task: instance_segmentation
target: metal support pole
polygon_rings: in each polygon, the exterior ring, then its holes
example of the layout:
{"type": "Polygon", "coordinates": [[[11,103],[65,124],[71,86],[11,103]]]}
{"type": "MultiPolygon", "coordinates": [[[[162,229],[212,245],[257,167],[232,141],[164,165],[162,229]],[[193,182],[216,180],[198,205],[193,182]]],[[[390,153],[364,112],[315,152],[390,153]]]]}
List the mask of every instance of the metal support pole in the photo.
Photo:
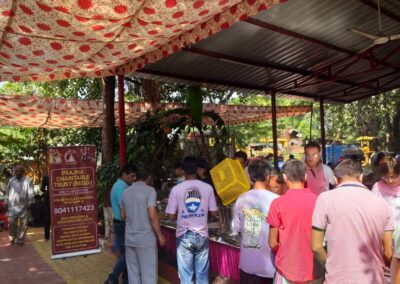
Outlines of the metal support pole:
{"type": "Polygon", "coordinates": [[[312,103],[311,107],[310,122],[309,134],[309,138],[307,143],[311,141],[312,141],[312,134],[313,118],[313,110],[314,106],[312,103]]]}
{"type": "Polygon", "coordinates": [[[323,99],[320,99],[320,119],[321,137],[321,148],[323,163],[326,163],[326,147],[325,130],[325,120],[324,116],[325,116],[324,108],[324,104],[323,99]]]}
{"type": "Polygon", "coordinates": [[[278,139],[277,128],[277,118],[276,99],[276,93],[274,89],[272,92],[271,90],[271,99],[272,125],[273,145],[274,165],[275,168],[278,168],[278,144],[277,137],[278,139]]]}
{"type": "Polygon", "coordinates": [[[126,154],[125,133],[125,113],[124,92],[124,75],[118,75],[118,95],[119,117],[119,135],[120,157],[120,168],[124,167],[126,164],[126,154]]]}

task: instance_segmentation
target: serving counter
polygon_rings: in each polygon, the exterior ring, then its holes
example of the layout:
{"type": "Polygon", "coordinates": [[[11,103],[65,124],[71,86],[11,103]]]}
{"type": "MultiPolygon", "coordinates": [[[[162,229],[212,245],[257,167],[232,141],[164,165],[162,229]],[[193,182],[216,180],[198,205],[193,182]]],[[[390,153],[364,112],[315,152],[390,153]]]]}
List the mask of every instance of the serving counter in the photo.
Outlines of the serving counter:
{"type": "MultiPolygon", "coordinates": [[[[221,276],[229,278],[235,281],[239,281],[240,277],[239,267],[240,249],[240,241],[236,238],[227,236],[221,237],[219,233],[218,223],[209,223],[209,247],[210,269],[211,271],[216,273],[221,276]]],[[[166,239],[166,246],[159,249],[176,255],[176,223],[172,221],[160,220],[161,228],[166,239]]]]}

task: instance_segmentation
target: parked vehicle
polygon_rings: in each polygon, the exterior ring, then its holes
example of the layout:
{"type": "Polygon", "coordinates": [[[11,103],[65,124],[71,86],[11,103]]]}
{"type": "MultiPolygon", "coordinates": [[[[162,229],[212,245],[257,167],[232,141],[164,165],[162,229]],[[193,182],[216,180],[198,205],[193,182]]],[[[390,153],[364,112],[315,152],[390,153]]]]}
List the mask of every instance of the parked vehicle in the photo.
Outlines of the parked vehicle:
{"type": "Polygon", "coordinates": [[[365,161],[364,154],[364,153],[361,148],[356,145],[352,145],[330,144],[331,145],[326,145],[326,160],[327,158],[326,164],[330,163],[334,165],[338,162],[343,159],[355,159],[361,162],[365,161]]]}

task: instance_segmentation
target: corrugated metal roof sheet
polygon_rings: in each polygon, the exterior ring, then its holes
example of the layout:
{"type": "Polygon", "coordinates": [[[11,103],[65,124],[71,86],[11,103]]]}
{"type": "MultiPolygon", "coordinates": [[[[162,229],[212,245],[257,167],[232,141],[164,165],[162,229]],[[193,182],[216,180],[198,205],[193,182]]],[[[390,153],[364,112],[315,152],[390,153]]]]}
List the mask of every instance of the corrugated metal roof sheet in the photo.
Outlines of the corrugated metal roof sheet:
{"type": "MultiPolygon", "coordinates": [[[[300,96],[318,99],[323,98],[329,101],[348,102],[360,97],[377,94],[388,89],[400,86],[400,52],[400,40],[387,43],[373,48],[372,53],[354,54],[370,45],[373,41],[347,30],[352,27],[369,33],[378,34],[378,16],[373,0],[289,0],[286,4],[275,6],[206,39],[186,49],[172,55],[158,62],[148,65],[136,75],[178,82],[184,82],[192,84],[202,84],[222,90],[229,89],[239,91],[261,92],[275,90],[281,94],[300,96]],[[329,69],[320,69],[329,66],[329,69]]],[[[400,8],[399,1],[389,0],[381,0],[383,32],[387,35],[400,34],[400,8]]]]}
{"type": "MultiPolygon", "coordinates": [[[[280,27],[329,43],[351,50],[356,51],[363,49],[369,45],[368,39],[366,39],[347,30],[350,28],[357,28],[366,32],[376,34],[378,31],[378,15],[377,11],[357,0],[334,1],[324,0],[310,0],[306,1],[300,0],[287,1],[284,5],[279,5],[261,13],[257,14],[254,18],[269,22],[280,27]]],[[[382,27],[384,32],[388,34],[400,32],[400,24],[382,14],[382,27]]],[[[381,1],[383,8],[386,1],[381,1]]],[[[394,2],[390,3],[393,7],[394,2]]]]}

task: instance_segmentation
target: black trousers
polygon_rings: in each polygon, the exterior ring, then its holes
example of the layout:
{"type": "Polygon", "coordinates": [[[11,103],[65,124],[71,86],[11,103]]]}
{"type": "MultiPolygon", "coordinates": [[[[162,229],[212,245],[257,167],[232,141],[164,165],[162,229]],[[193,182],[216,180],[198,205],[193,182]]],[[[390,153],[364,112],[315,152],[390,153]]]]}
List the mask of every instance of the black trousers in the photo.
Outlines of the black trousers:
{"type": "Polygon", "coordinates": [[[240,271],[240,284],[273,284],[273,278],[264,278],[253,274],[249,274],[241,270],[240,271]]]}
{"type": "Polygon", "coordinates": [[[43,223],[44,221],[44,232],[45,238],[47,241],[50,237],[50,225],[51,221],[50,212],[50,205],[49,203],[45,203],[44,218],[43,223]]]}

